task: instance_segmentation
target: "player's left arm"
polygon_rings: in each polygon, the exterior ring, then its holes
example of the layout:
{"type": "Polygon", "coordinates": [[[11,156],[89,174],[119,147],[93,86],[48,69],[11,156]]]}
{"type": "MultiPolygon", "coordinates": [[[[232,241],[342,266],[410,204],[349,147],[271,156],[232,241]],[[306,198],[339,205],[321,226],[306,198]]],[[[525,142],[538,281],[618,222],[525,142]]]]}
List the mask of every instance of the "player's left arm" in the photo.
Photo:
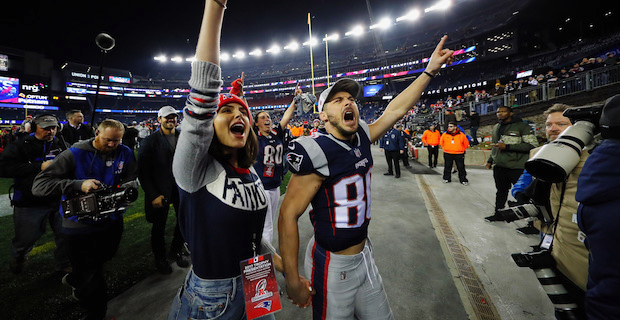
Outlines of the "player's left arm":
{"type": "Polygon", "coordinates": [[[286,193],[281,206],[278,222],[279,244],[284,270],[286,282],[287,292],[293,303],[301,307],[309,305],[311,298],[312,290],[309,281],[299,275],[298,267],[299,237],[298,220],[303,214],[323,182],[324,178],[316,174],[309,174],[303,175],[293,174],[289,182],[286,193]]]}
{"type": "MultiPolygon", "coordinates": [[[[430,82],[431,77],[424,73],[419,75],[417,79],[391,101],[379,119],[369,125],[370,133],[370,138],[373,142],[379,139],[400,119],[417,103],[422,93],[430,82]]],[[[454,51],[447,49],[442,49],[448,36],[444,36],[439,43],[432,54],[429,62],[425,71],[434,76],[439,73],[442,65],[451,63],[454,51]]]]}

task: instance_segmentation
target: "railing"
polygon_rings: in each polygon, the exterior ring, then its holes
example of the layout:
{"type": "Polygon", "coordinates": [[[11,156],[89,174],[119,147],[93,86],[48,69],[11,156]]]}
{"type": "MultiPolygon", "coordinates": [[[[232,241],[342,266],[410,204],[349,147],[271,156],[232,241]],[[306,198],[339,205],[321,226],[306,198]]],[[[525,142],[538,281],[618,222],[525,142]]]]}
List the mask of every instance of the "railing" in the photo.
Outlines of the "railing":
{"type": "Polygon", "coordinates": [[[518,107],[542,101],[546,101],[569,95],[575,94],[614,84],[620,82],[620,65],[604,67],[580,73],[572,77],[542,84],[537,86],[530,86],[517,91],[490,98],[485,101],[465,103],[464,108],[475,110],[478,114],[483,115],[493,113],[501,106],[507,106],[518,107]]]}

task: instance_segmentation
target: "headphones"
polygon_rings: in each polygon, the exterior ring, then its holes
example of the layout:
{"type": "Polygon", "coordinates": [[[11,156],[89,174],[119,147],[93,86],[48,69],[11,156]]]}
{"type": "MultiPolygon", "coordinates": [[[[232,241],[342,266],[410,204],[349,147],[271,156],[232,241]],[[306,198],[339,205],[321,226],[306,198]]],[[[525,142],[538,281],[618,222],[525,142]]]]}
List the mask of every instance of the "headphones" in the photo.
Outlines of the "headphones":
{"type": "Polygon", "coordinates": [[[49,113],[42,113],[33,117],[31,121],[30,121],[32,126],[31,129],[32,132],[36,132],[38,125],[39,119],[40,119],[45,116],[49,116],[54,117],[59,125],[57,128],[57,133],[61,131],[62,129],[62,125],[58,117],[53,114],[49,113]]]}

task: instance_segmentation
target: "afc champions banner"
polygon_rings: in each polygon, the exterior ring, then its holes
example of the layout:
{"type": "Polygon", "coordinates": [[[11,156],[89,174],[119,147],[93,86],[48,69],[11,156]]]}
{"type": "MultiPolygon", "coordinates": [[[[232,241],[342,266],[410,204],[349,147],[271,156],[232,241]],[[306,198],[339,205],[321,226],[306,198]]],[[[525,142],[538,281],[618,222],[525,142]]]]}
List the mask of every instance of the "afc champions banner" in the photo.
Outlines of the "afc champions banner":
{"type": "Polygon", "coordinates": [[[247,318],[249,320],[257,318],[278,311],[282,308],[273,263],[272,254],[268,254],[259,256],[240,262],[242,278],[244,286],[244,294],[247,318]]]}
{"type": "Polygon", "coordinates": [[[15,78],[4,77],[0,76],[0,103],[18,103],[19,93],[19,79],[15,78]]]}

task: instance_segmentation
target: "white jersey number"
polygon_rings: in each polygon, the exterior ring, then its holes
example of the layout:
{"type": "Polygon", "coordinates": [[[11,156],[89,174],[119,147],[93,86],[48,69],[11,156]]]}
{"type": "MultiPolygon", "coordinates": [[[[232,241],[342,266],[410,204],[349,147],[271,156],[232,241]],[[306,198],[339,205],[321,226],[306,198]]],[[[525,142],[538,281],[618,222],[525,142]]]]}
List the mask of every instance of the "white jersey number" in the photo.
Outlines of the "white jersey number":
{"type": "Polygon", "coordinates": [[[266,145],[264,149],[264,153],[263,164],[274,164],[278,165],[282,164],[283,158],[282,156],[283,152],[283,148],[282,144],[279,144],[275,147],[271,145],[266,145]]]}
{"type": "Polygon", "coordinates": [[[333,186],[335,207],[334,211],[335,215],[335,228],[358,228],[364,223],[366,219],[370,219],[371,214],[370,211],[371,200],[370,195],[370,169],[365,176],[358,174],[342,179],[333,186]]]}

